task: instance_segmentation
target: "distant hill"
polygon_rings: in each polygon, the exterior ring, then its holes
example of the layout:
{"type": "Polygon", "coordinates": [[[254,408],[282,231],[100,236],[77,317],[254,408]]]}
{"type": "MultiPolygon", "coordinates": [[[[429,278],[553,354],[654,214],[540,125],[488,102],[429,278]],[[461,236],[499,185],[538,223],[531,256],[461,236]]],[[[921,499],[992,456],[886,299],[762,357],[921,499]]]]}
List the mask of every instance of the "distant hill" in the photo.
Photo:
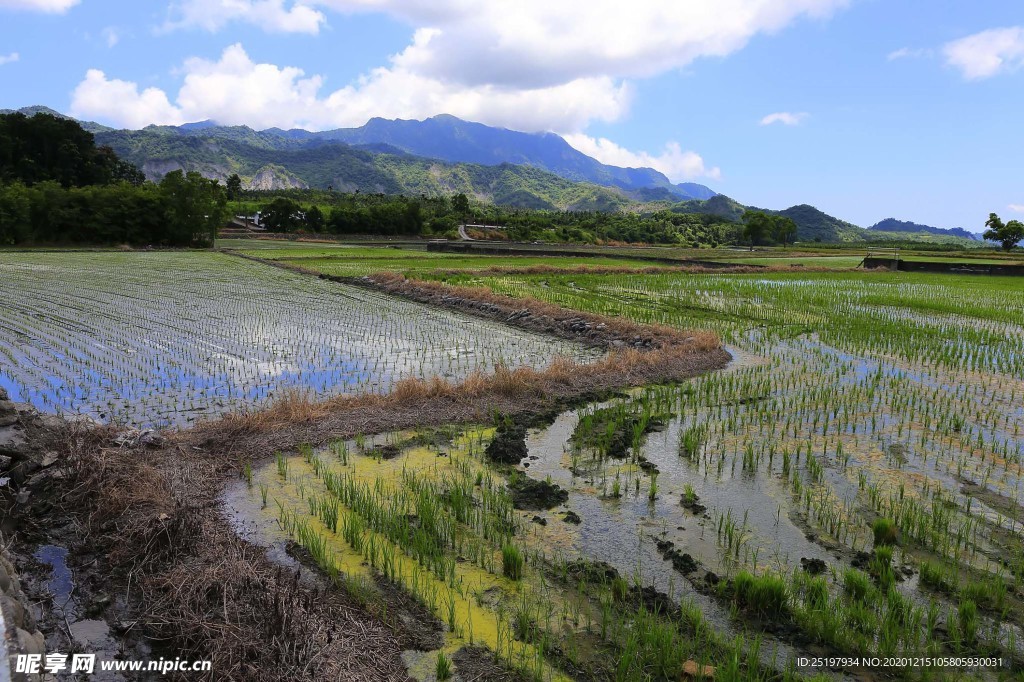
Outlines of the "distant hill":
{"type": "Polygon", "coordinates": [[[901,221],[894,218],[887,218],[871,226],[867,230],[900,233],[924,233],[951,236],[980,241],[979,236],[962,228],[940,228],[907,221],[901,221]]]}
{"type": "Polygon", "coordinates": [[[957,244],[963,246],[977,245],[972,239],[941,231],[937,233],[890,231],[872,228],[866,229],[830,215],[813,206],[802,204],[778,211],[743,205],[725,195],[719,194],[707,200],[693,200],[675,203],[670,210],[680,213],[707,213],[733,221],[740,221],[745,210],[759,210],[788,217],[794,220],[798,227],[797,240],[803,242],[813,242],[818,241],[826,243],[847,242],[873,242],[918,241],[928,243],[957,244]]]}
{"type": "Polygon", "coordinates": [[[793,219],[798,228],[797,239],[803,241],[839,242],[848,241],[863,241],[865,229],[829,215],[812,206],[804,204],[781,210],[773,210],[744,205],[722,194],[718,195],[703,201],[694,200],[677,203],[671,210],[681,213],[708,213],[733,221],[740,221],[745,210],[757,210],[772,214],[782,215],[793,219]]]}
{"type": "Polygon", "coordinates": [[[774,213],[793,219],[798,227],[798,240],[805,241],[839,242],[854,241],[862,241],[864,229],[830,215],[812,206],[805,204],[800,204],[774,213]]]}

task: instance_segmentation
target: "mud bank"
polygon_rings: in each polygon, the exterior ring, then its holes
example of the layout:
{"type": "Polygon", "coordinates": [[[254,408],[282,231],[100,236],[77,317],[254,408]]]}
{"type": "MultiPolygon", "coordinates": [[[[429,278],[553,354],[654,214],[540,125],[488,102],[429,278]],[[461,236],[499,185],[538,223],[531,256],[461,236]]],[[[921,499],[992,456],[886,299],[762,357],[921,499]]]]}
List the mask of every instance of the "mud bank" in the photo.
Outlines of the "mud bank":
{"type": "Polygon", "coordinates": [[[400,275],[380,274],[357,278],[345,278],[319,275],[323,278],[375,289],[410,300],[468,313],[524,329],[613,349],[628,348],[646,349],[686,346],[707,350],[719,344],[715,335],[704,332],[689,332],[659,325],[643,325],[619,318],[609,318],[594,314],[571,310],[529,299],[518,299],[496,294],[477,288],[453,286],[439,283],[408,279],[400,275]]]}

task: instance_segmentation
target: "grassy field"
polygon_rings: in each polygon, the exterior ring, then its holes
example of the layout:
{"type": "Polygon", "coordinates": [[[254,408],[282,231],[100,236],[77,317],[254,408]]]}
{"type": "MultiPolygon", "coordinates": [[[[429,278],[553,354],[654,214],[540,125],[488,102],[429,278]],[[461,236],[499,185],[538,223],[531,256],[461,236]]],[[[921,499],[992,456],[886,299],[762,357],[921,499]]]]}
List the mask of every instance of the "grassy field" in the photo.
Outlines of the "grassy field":
{"type": "Polygon", "coordinates": [[[777,265],[794,265],[819,268],[846,269],[855,268],[860,265],[864,258],[864,255],[801,255],[789,256],[785,255],[769,256],[758,255],[755,251],[747,256],[731,254],[727,257],[716,256],[711,259],[717,262],[768,266],[777,265]]]}

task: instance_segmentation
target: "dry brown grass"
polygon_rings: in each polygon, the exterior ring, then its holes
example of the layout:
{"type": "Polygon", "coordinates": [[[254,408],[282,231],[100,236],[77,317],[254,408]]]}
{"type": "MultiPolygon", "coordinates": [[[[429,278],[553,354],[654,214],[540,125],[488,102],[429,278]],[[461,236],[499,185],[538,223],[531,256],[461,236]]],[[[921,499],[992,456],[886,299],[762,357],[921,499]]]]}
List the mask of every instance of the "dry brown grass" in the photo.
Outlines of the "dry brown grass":
{"type": "Polygon", "coordinates": [[[546,369],[500,368],[493,374],[474,373],[462,381],[404,379],[387,395],[340,396],[321,401],[307,394],[293,394],[258,411],[234,414],[202,424],[176,437],[183,447],[200,447],[258,459],[278,450],[294,448],[298,443],[320,444],[341,436],[487,419],[493,410],[514,413],[545,410],[581,395],[605,392],[642,384],[676,380],[725,365],[730,355],[719,348],[695,354],[686,344],[645,351],[633,349],[617,350],[590,364],[580,364],[564,358],[556,358],[546,369]]]}
{"type": "MultiPolygon", "coordinates": [[[[54,514],[82,529],[75,533],[82,546],[68,548],[100,556],[107,583],[101,589],[125,595],[133,617],[162,654],[212,661],[211,674],[187,679],[266,681],[338,679],[365,681],[407,680],[395,632],[342,591],[323,581],[298,580],[298,574],[271,563],[264,550],[241,539],[222,515],[219,498],[224,481],[238,474],[238,461],[216,452],[181,447],[172,443],[160,451],[115,447],[112,430],[70,427],[61,452],[69,486],[54,514]]],[[[294,414],[301,401],[287,400],[281,409],[294,414]]]]}

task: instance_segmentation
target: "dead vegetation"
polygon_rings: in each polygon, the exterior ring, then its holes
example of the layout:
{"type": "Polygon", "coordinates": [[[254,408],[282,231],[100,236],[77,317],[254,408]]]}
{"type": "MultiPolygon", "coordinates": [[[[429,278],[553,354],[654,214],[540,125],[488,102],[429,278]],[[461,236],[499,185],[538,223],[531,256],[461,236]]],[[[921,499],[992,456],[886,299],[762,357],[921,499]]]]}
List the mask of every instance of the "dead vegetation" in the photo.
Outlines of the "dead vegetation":
{"type": "Polygon", "coordinates": [[[126,606],[116,606],[107,619],[140,628],[154,645],[154,653],[162,650],[175,657],[210,660],[213,670],[205,679],[262,680],[339,679],[364,681],[407,679],[401,659],[400,633],[326,580],[279,567],[266,558],[264,550],[241,539],[224,518],[218,498],[224,482],[238,473],[238,461],[211,451],[192,450],[172,443],[161,449],[117,447],[112,429],[68,426],[60,453],[67,488],[52,497],[58,503],[45,515],[30,520],[41,531],[53,524],[65,527],[70,554],[95,557],[96,562],[77,571],[80,580],[101,578],[106,590],[125,595],[126,606]]]}

